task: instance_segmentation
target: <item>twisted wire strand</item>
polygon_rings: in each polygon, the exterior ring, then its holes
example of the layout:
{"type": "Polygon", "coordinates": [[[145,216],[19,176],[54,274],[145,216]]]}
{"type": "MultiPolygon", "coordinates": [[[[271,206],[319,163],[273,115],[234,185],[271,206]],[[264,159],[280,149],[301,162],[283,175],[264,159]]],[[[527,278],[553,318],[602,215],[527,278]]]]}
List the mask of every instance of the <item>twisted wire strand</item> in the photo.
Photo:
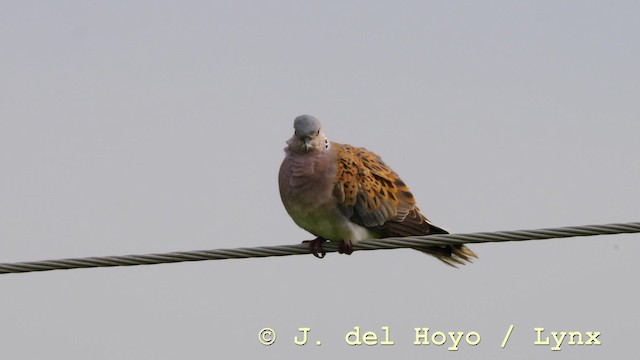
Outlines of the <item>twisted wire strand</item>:
{"type": "MultiPolygon", "coordinates": [[[[0,274],[84,268],[145,265],[194,261],[233,259],[310,254],[306,244],[276,246],[175,252],[156,254],[92,257],[23,262],[0,264],[0,274]]],[[[431,246],[494,242],[537,240],[585,236],[605,235],[640,232],[640,222],[578,226],[529,230],[468,233],[388,238],[363,241],[353,246],[353,251],[405,248],[422,248],[431,246]]],[[[328,242],[322,246],[327,253],[337,252],[338,248],[336,243],[328,242]]]]}

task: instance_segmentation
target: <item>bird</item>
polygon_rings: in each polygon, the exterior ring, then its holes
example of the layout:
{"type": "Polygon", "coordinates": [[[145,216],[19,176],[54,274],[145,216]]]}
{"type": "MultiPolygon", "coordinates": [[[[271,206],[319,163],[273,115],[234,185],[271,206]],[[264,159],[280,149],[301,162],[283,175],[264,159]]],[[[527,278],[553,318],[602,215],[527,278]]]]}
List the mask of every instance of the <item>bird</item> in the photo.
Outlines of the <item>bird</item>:
{"type": "MultiPolygon", "coordinates": [[[[278,177],[280,196],[286,211],[298,226],[315,235],[316,239],[307,241],[311,253],[320,258],[326,254],[321,245],[327,241],[338,241],[338,253],[352,254],[354,245],[363,240],[391,237],[418,236],[449,233],[443,228],[435,225],[421,213],[409,188],[401,178],[374,153],[364,148],[329,141],[322,131],[321,122],[311,115],[300,115],[294,119],[294,134],[286,143],[284,159],[281,164],[278,177]]],[[[414,249],[433,256],[451,266],[462,265],[478,256],[465,245],[456,245],[427,246],[414,249]]]]}

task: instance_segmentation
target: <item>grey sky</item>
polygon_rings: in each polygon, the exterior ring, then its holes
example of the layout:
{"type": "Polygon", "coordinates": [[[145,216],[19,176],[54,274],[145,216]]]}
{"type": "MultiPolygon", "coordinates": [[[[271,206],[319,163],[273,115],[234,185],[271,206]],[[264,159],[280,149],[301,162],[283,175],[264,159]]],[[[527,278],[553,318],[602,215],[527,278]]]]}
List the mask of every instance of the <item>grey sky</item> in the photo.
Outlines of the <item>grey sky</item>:
{"type": "MultiPolygon", "coordinates": [[[[294,117],[304,112],[319,117],[330,140],[363,146],[379,154],[411,187],[423,212],[437,224],[458,232],[508,230],[640,220],[639,116],[640,112],[640,5],[636,2],[425,2],[336,1],[332,2],[2,1],[0,11],[0,262],[286,244],[312,238],[292,222],[281,205],[277,188],[277,173],[294,117]]],[[[0,357],[10,359],[205,359],[222,356],[270,359],[339,356],[355,358],[422,357],[535,359],[550,355],[550,346],[534,346],[536,326],[552,331],[601,331],[601,346],[564,346],[555,356],[562,359],[620,358],[634,353],[640,321],[637,285],[638,235],[613,236],[471,246],[481,259],[458,270],[410,250],[363,252],[348,256],[330,255],[321,261],[309,256],[51,272],[0,276],[0,357]],[[449,353],[446,346],[413,346],[415,327],[428,327],[435,331],[478,331],[481,343],[449,353]],[[366,331],[388,326],[395,346],[349,347],[343,338],[355,325],[366,331]],[[258,343],[257,333],[263,327],[275,328],[279,339],[269,348],[258,343]],[[311,344],[301,347],[292,343],[299,327],[310,327],[311,344]],[[499,347],[510,323],[516,326],[505,350],[499,347]]]]}

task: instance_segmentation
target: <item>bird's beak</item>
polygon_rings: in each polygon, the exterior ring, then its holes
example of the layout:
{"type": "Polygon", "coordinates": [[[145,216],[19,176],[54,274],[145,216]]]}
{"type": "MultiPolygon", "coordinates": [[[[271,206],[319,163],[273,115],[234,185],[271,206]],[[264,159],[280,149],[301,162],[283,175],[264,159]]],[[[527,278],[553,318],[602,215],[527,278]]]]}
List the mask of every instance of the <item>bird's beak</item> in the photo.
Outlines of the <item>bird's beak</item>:
{"type": "Polygon", "coordinates": [[[303,147],[306,153],[307,152],[308,152],[311,147],[310,140],[311,139],[304,139],[303,142],[303,147]]]}

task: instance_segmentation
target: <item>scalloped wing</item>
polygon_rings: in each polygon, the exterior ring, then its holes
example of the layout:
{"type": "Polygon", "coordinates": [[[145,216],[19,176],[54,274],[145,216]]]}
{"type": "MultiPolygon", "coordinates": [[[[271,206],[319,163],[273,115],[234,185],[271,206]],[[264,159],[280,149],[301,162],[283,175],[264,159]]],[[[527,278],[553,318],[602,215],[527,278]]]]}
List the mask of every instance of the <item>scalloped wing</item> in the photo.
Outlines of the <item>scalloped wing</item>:
{"type": "Polygon", "coordinates": [[[402,221],[415,206],[415,200],[405,183],[375,154],[365,149],[342,144],[331,143],[336,155],[337,163],[336,180],[334,195],[343,214],[359,224],[369,228],[378,227],[391,220],[402,221]]]}
{"type": "MultiPolygon", "coordinates": [[[[420,211],[416,206],[415,199],[406,184],[375,154],[363,148],[359,148],[343,144],[331,143],[337,159],[336,182],[333,193],[341,212],[353,222],[366,227],[378,233],[381,237],[410,236],[436,234],[448,234],[446,230],[432,224],[420,211]]],[[[431,246],[415,249],[433,256],[449,265],[454,266],[468,262],[477,257],[470,249],[463,245],[449,245],[445,246],[431,246]]]]}

